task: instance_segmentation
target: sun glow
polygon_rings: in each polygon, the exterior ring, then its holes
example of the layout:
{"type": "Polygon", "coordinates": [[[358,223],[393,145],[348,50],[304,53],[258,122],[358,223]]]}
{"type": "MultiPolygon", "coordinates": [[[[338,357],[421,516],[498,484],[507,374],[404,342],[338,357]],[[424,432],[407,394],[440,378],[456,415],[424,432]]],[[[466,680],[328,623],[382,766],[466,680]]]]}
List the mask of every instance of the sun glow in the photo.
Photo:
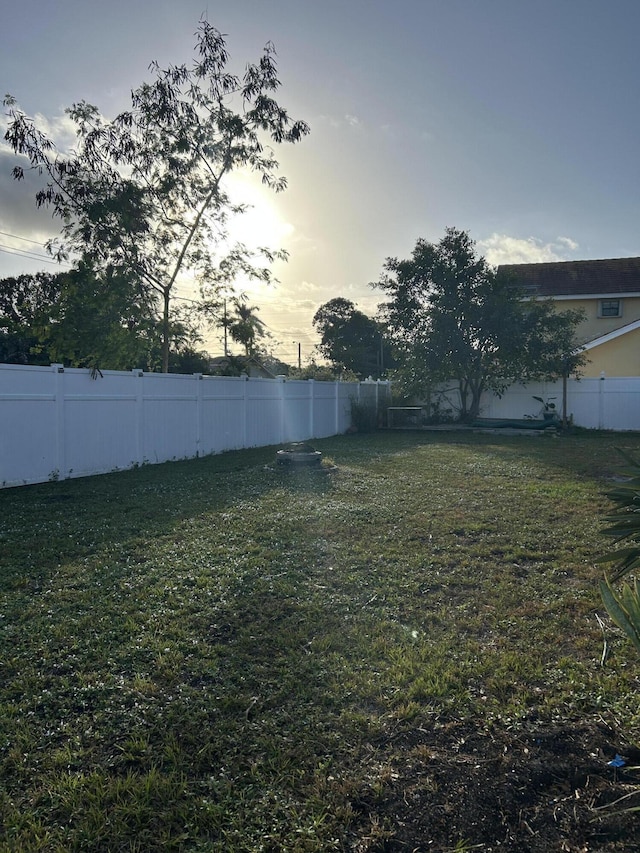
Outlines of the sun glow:
{"type": "MultiPolygon", "coordinates": [[[[232,217],[228,225],[228,234],[225,244],[229,248],[239,243],[254,251],[263,246],[272,251],[287,249],[294,232],[294,226],[284,220],[279,210],[275,195],[272,190],[261,185],[255,175],[236,171],[229,177],[227,189],[233,201],[247,206],[245,211],[232,217]]],[[[243,290],[257,290],[262,286],[258,283],[247,280],[240,283],[243,290]]]]}
{"type": "MultiPolygon", "coordinates": [[[[227,176],[225,187],[232,203],[246,206],[244,211],[230,217],[226,225],[226,234],[222,240],[219,235],[211,234],[211,247],[216,258],[220,260],[239,243],[255,254],[252,263],[257,270],[265,266],[271,270],[276,280],[280,278],[279,261],[270,262],[258,251],[262,246],[270,251],[289,250],[295,237],[295,227],[286,221],[281,212],[280,197],[267,187],[261,184],[258,177],[246,171],[236,171],[227,176]]],[[[274,299],[274,289],[265,284],[263,280],[239,273],[224,291],[223,295],[228,298],[235,295],[245,299],[250,306],[259,306],[260,316],[268,325],[274,319],[269,309],[274,299]]],[[[220,329],[214,325],[204,333],[204,345],[212,352],[222,352],[222,339],[220,329]]],[[[179,294],[180,298],[197,300],[198,286],[197,276],[184,281],[179,294]]]]}

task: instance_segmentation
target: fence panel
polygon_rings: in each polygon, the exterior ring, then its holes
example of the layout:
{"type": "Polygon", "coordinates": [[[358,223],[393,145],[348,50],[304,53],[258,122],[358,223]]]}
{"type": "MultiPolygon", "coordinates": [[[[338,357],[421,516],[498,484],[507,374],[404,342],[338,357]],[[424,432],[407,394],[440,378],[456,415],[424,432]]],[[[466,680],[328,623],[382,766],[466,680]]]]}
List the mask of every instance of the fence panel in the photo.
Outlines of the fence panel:
{"type": "Polygon", "coordinates": [[[283,440],[283,399],[284,389],[282,380],[265,380],[257,378],[250,378],[246,380],[247,385],[246,430],[246,446],[253,447],[280,444],[283,440]]]}
{"type": "Polygon", "coordinates": [[[300,442],[315,437],[313,428],[314,412],[316,401],[315,387],[317,383],[310,381],[295,380],[282,382],[283,394],[282,442],[300,442]]]}
{"type": "MultiPolygon", "coordinates": [[[[579,381],[571,380],[567,382],[567,417],[573,420],[575,424],[582,427],[595,429],[603,428],[605,399],[604,394],[605,388],[601,381],[596,379],[584,379],[579,381]]],[[[562,395],[561,389],[558,393],[559,411],[561,415],[562,395]]]]}
{"type": "MultiPolygon", "coordinates": [[[[312,434],[314,438],[326,437],[342,431],[340,427],[339,406],[339,384],[326,382],[313,382],[314,401],[312,434]]],[[[352,394],[355,386],[351,386],[352,394]]]]}
{"type": "MultiPolygon", "coordinates": [[[[351,400],[357,397],[357,392],[354,396],[353,386],[346,384],[338,384],[336,388],[336,398],[335,400],[337,433],[345,432],[350,426],[352,422],[351,407],[351,400]]],[[[390,387],[388,383],[380,383],[388,388],[390,387]]],[[[360,384],[356,389],[362,386],[360,384]]]]}
{"type": "Polygon", "coordinates": [[[220,377],[204,376],[199,384],[202,389],[201,403],[199,455],[205,455],[244,448],[244,419],[246,384],[233,377],[220,377]]]}
{"type": "Polygon", "coordinates": [[[614,430],[640,430],[640,379],[630,378],[605,378],[588,380],[598,385],[599,407],[598,406],[599,420],[598,428],[614,430]]]}
{"type": "Polygon", "coordinates": [[[57,421],[55,380],[50,367],[23,366],[20,371],[0,364],[1,409],[0,414],[0,486],[24,484],[31,482],[43,482],[55,474],[57,466],[57,421]]]}
{"type": "Polygon", "coordinates": [[[532,383],[526,386],[517,385],[511,386],[502,396],[486,393],[482,397],[481,417],[496,418],[514,418],[537,417],[542,405],[539,401],[532,399],[536,396],[546,399],[553,399],[559,411],[562,403],[562,389],[557,389],[554,383],[532,383]]]}
{"type": "MultiPolygon", "coordinates": [[[[640,377],[603,377],[599,379],[567,379],[567,416],[575,425],[586,428],[619,431],[640,431],[640,377]]],[[[481,403],[481,417],[492,418],[508,418],[539,417],[542,406],[533,396],[553,401],[560,416],[562,415],[563,397],[562,381],[554,382],[531,383],[525,386],[513,385],[500,397],[488,392],[483,395],[481,403]]],[[[432,406],[437,399],[442,410],[449,408],[455,412],[460,409],[459,394],[454,382],[444,384],[433,392],[432,406]]]]}
{"type": "Polygon", "coordinates": [[[84,476],[126,468],[137,464],[154,463],[255,446],[264,446],[330,436],[346,430],[350,423],[350,398],[358,394],[358,384],[287,380],[153,374],[135,370],[130,372],[104,371],[100,377],[92,379],[88,370],[63,369],[61,365],[42,367],[0,364],[0,487],[42,482],[48,479],[84,476]]]}
{"type": "Polygon", "coordinates": [[[197,448],[196,437],[197,417],[197,380],[194,376],[178,375],[144,374],[142,379],[143,383],[143,424],[142,428],[143,442],[143,461],[147,463],[156,463],[193,456],[197,448]]]}

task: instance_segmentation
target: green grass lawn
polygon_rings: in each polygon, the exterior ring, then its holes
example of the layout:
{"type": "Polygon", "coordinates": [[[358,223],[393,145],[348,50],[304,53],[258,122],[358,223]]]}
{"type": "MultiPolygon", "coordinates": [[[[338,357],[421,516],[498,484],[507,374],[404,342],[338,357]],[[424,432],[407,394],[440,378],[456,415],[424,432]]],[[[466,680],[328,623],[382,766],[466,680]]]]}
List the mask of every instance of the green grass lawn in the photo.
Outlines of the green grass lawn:
{"type": "MultiPolygon", "coordinates": [[[[315,443],[338,467],[330,473],[296,474],[273,470],[274,449],[263,449],[0,492],[0,634],[2,649],[0,695],[0,851],[305,851],[411,850],[386,804],[411,790],[424,806],[439,784],[428,768],[444,751],[464,731],[496,744],[506,732],[516,741],[593,724],[632,744],[640,733],[639,660],[607,620],[611,656],[602,667],[603,635],[595,614],[606,617],[595,587],[601,572],[593,560],[611,545],[600,534],[607,502],[603,495],[623,465],[617,446],[640,455],[640,435],[582,434],[555,438],[445,433],[386,433],[340,437],[315,443]]],[[[414,850],[493,849],[482,827],[457,825],[453,814],[448,841],[413,838],[414,850]]]]}

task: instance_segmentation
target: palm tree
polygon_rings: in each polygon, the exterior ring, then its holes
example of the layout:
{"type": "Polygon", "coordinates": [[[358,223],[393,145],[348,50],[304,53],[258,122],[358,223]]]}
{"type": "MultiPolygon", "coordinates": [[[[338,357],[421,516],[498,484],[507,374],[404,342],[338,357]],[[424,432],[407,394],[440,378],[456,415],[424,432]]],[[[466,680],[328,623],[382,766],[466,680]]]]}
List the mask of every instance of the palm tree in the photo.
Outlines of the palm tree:
{"type": "Polygon", "coordinates": [[[234,341],[244,346],[246,356],[249,357],[255,354],[258,341],[267,336],[264,322],[257,315],[258,307],[249,305],[244,299],[236,297],[233,301],[234,314],[229,322],[229,333],[234,341]]]}

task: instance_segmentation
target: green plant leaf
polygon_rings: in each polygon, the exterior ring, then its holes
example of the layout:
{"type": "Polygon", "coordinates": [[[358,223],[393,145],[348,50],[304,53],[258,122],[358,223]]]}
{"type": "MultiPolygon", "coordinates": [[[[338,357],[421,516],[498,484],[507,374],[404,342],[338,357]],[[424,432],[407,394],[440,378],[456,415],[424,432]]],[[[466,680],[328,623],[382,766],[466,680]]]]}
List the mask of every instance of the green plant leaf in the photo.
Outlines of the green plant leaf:
{"type": "Polygon", "coordinates": [[[624,602],[627,597],[627,592],[633,596],[633,594],[626,584],[621,594],[621,598],[617,597],[609,582],[605,580],[600,582],[600,591],[604,605],[613,621],[625,632],[636,648],[640,653],[640,607],[638,607],[640,602],[636,602],[635,619],[627,610],[624,602]]]}

